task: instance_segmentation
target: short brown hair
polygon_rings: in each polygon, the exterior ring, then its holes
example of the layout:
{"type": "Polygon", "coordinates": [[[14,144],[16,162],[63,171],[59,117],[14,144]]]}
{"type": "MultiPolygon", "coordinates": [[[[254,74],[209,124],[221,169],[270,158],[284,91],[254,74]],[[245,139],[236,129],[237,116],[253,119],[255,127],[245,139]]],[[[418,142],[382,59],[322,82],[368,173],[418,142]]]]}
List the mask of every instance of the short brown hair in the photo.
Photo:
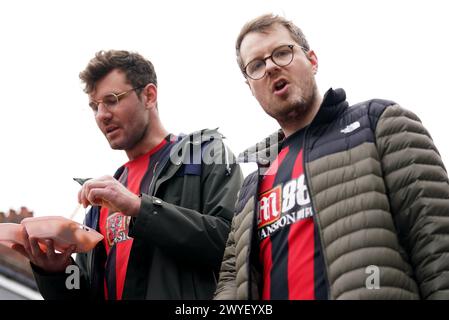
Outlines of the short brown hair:
{"type": "MultiPolygon", "coordinates": [[[[144,86],[149,83],[152,83],[157,86],[157,76],[153,64],[138,53],[130,52],[122,50],[110,50],[108,51],[100,51],[96,53],[94,58],[90,60],[86,68],[79,75],[80,79],[85,83],[84,91],[88,94],[95,90],[96,84],[109,73],[115,69],[119,69],[125,73],[128,82],[134,87],[139,87],[144,86]]],[[[136,90],[139,95],[141,90],[136,90]]]]}
{"type": "Polygon", "coordinates": [[[260,16],[246,23],[242,28],[237,38],[235,47],[236,49],[237,62],[243,73],[244,71],[244,67],[240,52],[241,43],[246,35],[252,32],[258,32],[262,33],[274,25],[279,24],[283,26],[288,30],[295,41],[306,51],[311,50],[305,36],[300,28],[298,27],[292,22],[280,16],[269,13],[260,16]]]}

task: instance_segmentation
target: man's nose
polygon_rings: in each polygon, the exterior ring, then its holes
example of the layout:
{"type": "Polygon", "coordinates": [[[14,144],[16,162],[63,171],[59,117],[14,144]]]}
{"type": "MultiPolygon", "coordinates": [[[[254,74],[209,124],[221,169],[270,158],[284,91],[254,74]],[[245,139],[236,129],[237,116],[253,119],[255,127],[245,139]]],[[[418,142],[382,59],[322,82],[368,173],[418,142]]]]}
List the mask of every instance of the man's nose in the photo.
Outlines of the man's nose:
{"type": "Polygon", "coordinates": [[[265,64],[266,72],[269,76],[270,75],[274,72],[279,70],[280,67],[276,64],[273,61],[271,56],[270,58],[266,59],[265,64]]]}
{"type": "Polygon", "coordinates": [[[107,119],[111,117],[112,115],[111,111],[107,108],[103,102],[100,102],[98,105],[97,109],[96,118],[99,120],[107,119]]]}

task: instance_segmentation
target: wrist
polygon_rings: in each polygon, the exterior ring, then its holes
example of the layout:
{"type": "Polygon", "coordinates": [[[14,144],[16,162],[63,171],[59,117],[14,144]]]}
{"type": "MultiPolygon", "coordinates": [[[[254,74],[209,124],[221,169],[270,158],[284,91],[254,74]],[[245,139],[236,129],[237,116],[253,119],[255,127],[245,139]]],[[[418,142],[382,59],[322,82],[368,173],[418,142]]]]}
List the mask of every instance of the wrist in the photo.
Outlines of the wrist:
{"type": "Polygon", "coordinates": [[[127,213],[127,215],[134,217],[138,217],[137,216],[139,213],[141,205],[141,197],[136,195],[133,199],[132,204],[130,209],[127,213]]]}

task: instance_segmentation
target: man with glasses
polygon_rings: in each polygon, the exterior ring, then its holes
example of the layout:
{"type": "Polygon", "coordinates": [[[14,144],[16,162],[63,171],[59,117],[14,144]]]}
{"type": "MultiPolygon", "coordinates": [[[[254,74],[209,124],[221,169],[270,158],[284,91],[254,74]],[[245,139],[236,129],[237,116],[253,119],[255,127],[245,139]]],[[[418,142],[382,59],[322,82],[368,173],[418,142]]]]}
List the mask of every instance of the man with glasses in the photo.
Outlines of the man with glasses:
{"type": "Polygon", "coordinates": [[[260,169],[245,179],[239,197],[221,268],[219,282],[215,295],[217,299],[449,299],[449,192],[448,177],[436,147],[417,116],[391,101],[375,99],[349,107],[343,89],[329,89],[323,98],[318,91],[315,78],[318,67],[317,57],[299,28],[287,19],[268,14],[246,23],[236,41],[237,61],[251,91],[266,113],[278,121],[280,130],[240,155],[240,161],[255,161],[260,169]]]}
{"type": "Polygon", "coordinates": [[[77,254],[76,262],[69,257],[75,250],[74,246],[61,253],[55,253],[53,241],[47,240],[48,250],[41,250],[35,238],[30,238],[23,247],[16,248],[29,258],[41,293],[47,299],[71,298],[76,299],[88,298],[96,300],[143,299],[208,299],[212,298],[237,196],[243,178],[239,167],[222,141],[222,135],[215,130],[202,130],[189,135],[172,135],[165,129],[159,117],[157,97],[157,79],[152,63],[136,53],[112,50],[98,52],[79,77],[83,80],[97,125],[106,138],[112,149],[125,151],[129,161],[119,168],[113,177],[107,176],[79,181],[83,184],[78,196],[79,201],[84,207],[93,206],[85,218],[85,223],[98,231],[105,237],[91,252],[77,254]],[[78,266],[81,271],[80,288],[67,287],[67,266],[78,266]]]}

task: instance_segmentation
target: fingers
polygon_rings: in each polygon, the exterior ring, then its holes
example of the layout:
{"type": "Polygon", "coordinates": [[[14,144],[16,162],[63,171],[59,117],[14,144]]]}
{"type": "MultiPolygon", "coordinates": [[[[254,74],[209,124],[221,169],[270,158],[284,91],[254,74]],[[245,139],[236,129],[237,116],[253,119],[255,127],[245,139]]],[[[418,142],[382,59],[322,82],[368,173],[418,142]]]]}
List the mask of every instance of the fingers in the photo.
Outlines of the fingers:
{"type": "Polygon", "coordinates": [[[80,189],[77,196],[78,196],[78,203],[81,204],[82,204],[82,198],[81,197],[82,193],[82,189],[80,189]]]}
{"type": "Polygon", "coordinates": [[[136,199],[136,195],[130,191],[114,178],[110,176],[105,176],[98,178],[89,180],[84,183],[78,194],[78,201],[85,208],[92,205],[108,207],[111,211],[115,212],[119,211],[129,215],[136,215],[140,206],[140,199],[136,199]],[[136,211],[136,203],[139,202],[139,206],[136,211]]]}
{"type": "Polygon", "coordinates": [[[72,245],[65,251],[64,252],[61,257],[64,260],[69,260],[71,255],[74,253],[75,253],[76,249],[76,245],[72,245]]]}
{"type": "Polygon", "coordinates": [[[83,185],[83,186],[79,193],[79,201],[83,206],[85,208],[89,205],[98,205],[95,200],[92,196],[89,197],[90,194],[92,189],[105,189],[108,185],[108,183],[104,181],[99,181],[95,180],[93,181],[89,181],[83,185]]]}
{"type": "Polygon", "coordinates": [[[82,187],[78,193],[78,202],[85,208],[90,205],[100,205],[100,199],[95,198],[95,196],[90,194],[93,189],[106,189],[111,186],[119,182],[111,176],[104,176],[99,178],[90,180],[84,183],[82,187]]]}
{"type": "Polygon", "coordinates": [[[29,237],[26,228],[23,228],[22,231],[23,239],[24,243],[23,246],[25,250],[28,254],[29,255],[31,255],[31,250],[29,241],[29,237]]]}
{"type": "Polygon", "coordinates": [[[15,251],[21,254],[30,260],[35,265],[49,272],[63,272],[65,269],[71,262],[70,256],[76,251],[76,245],[71,245],[60,253],[55,250],[55,242],[51,239],[40,239],[33,237],[30,238],[24,227],[23,230],[24,245],[14,244],[12,247],[15,251]]]}
{"type": "Polygon", "coordinates": [[[49,239],[48,238],[45,242],[47,246],[46,254],[48,259],[51,260],[55,259],[56,255],[55,251],[54,244],[53,240],[49,239]]]}
{"type": "Polygon", "coordinates": [[[26,250],[25,250],[24,246],[23,246],[19,244],[13,244],[11,248],[17,252],[24,256],[28,259],[30,259],[30,258],[26,250]]]}
{"type": "Polygon", "coordinates": [[[89,192],[87,196],[87,199],[91,205],[103,205],[111,200],[108,199],[115,197],[113,196],[114,192],[110,190],[99,188],[94,188],[89,191],[89,192]]]}
{"type": "Polygon", "coordinates": [[[29,236],[26,230],[26,228],[23,228],[22,232],[23,238],[23,242],[24,240],[23,246],[20,245],[16,245],[12,248],[26,257],[32,262],[37,265],[41,265],[39,263],[41,260],[43,256],[45,256],[44,252],[41,250],[37,239],[32,237],[33,238],[29,238],[29,236]]]}
{"type": "Polygon", "coordinates": [[[54,255],[54,260],[51,260],[61,265],[60,271],[61,270],[65,270],[71,263],[71,256],[76,250],[76,245],[73,244],[69,246],[64,252],[57,254],[54,255]]]}
{"type": "Polygon", "coordinates": [[[105,176],[100,178],[87,181],[83,186],[79,193],[79,202],[85,207],[91,205],[104,206],[115,212],[125,210],[128,206],[133,194],[117,180],[109,176],[105,176]]]}
{"type": "Polygon", "coordinates": [[[32,256],[37,259],[41,259],[43,257],[44,253],[41,249],[37,238],[31,237],[29,240],[31,252],[32,256]]]}

